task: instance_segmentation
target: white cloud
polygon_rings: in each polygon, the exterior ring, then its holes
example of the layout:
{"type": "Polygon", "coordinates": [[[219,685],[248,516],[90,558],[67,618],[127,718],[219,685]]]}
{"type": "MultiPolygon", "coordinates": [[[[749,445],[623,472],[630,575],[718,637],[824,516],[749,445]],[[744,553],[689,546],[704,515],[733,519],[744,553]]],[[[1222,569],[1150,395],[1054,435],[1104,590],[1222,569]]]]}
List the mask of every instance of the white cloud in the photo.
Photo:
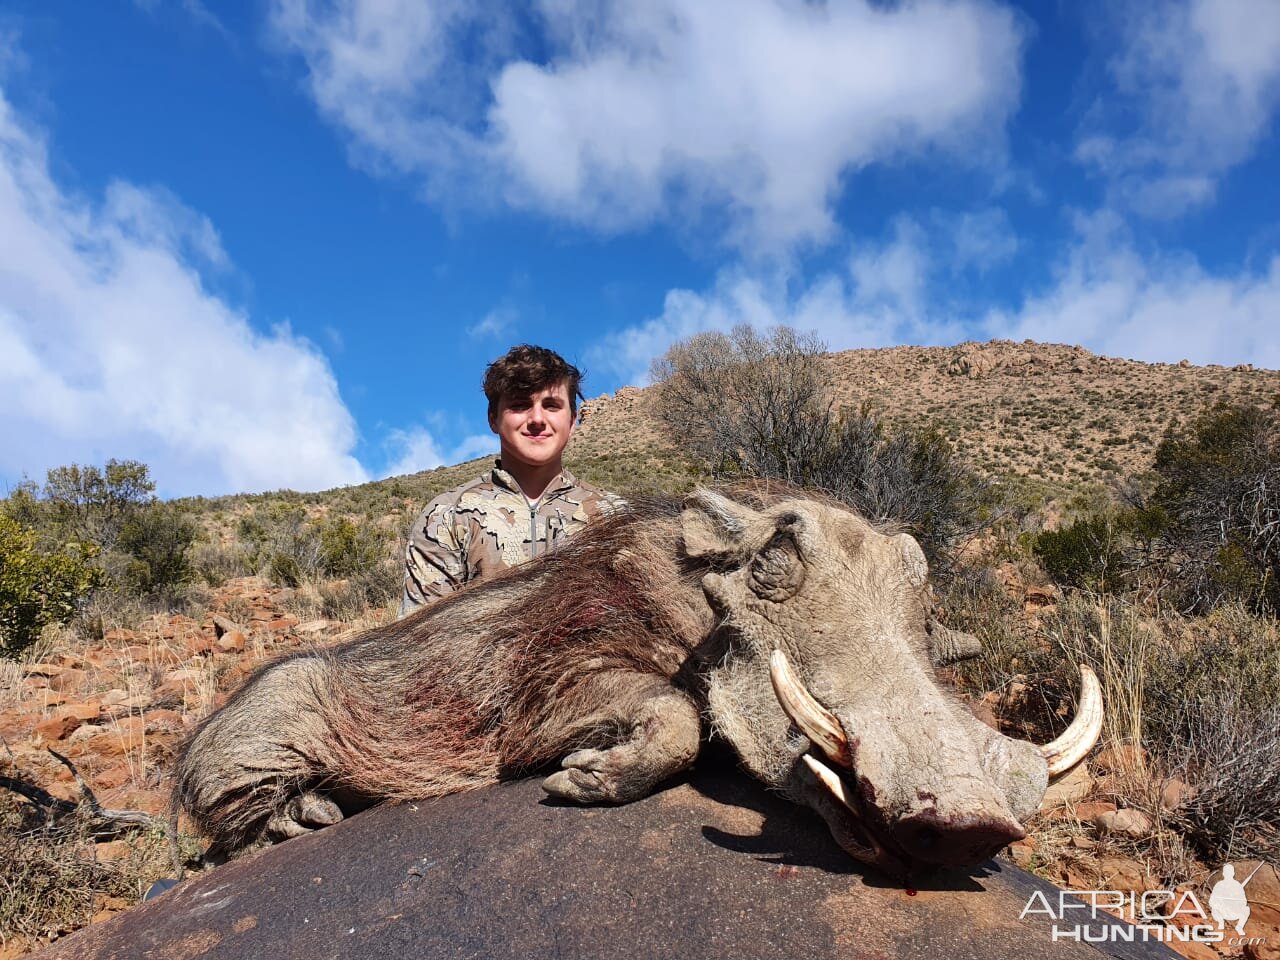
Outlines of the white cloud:
{"type": "Polygon", "coordinates": [[[949,237],[952,272],[969,269],[981,274],[1011,259],[1017,252],[1020,242],[1005,211],[999,208],[988,208],[982,210],[968,211],[956,215],[934,213],[933,223],[949,237]]]}
{"type": "MultiPolygon", "coordinates": [[[[979,269],[960,255],[968,229],[963,215],[933,213],[931,223],[952,223],[954,231],[927,233],[911,218],[899,218],[881,243],[855,243],[846,271],[825,273],[806,281],[782,271],[758,272],[741,265],[721,271],[710,291],[673,290],[667,293],[661,315],[604,337],[587,352],[594,369],[608,369],[629,384],[647,384],[649,364],[675,342],[708,330],[726,331],[743,322],[761,330],[780,324],[816,333],[834,350],[914,344],[933,345],[995,337],[1081,344],[1097,353],[1152,362],[1246,363],[1280,370],[1280,255],[1272,259],[1264,270],[1216,273],[1206,270],[1189,254],[1144,256],[1137,250],[1123,221],[1111,211],[1075,217],[1073,237],[1043,290],[1026,294],[1015,307],[992,309],[950,299],[949,279],[957,269],[979,269]]],[[[1017,239],[1000,231],[995,246],[1000,250],[1017,239]]]]}
{"type": "Polygon", "coordinates": [[[426,427],[415,427],[407,430],[393,430],[388,433],[384,446],[388,454],[388,467],[382,472],[385,477],[399,476],[414,473],[444,465],[461,463],[482,456],[496,453],[499,445],[496,436],[489,434],[468,436],[451,448],[443,449],[426,427]]]}
{"type": "MultiPolygon", "coordinates": [[[[234,40],[233,36],[219,18],[200,0],[179,0],[178,5],[189,18],[198,25],[212,29],[228,41],[234,40]]],[[[133,0],[136,6],[150,13],[154,13],[162,6],[162,0],[133,0]]]]}
{"type": "Polygon", "coordinates": [[[467,327],[466,331],[469,336],[476,339],[500,339],[508,337],[514,328],[519,316],[518,311],[510,304],[501,304],[488,311],[479,321],[467,327]]]}
{"type": "Polygon", "coordinates": [[[930,278],[936,269],[925,233],[915,221],[904,217],[895,222],[890,236],[881,243],[856,244],[845,272],[828,272],[797,286],[797,279],[784,270],[759,273],[742,266],[722,269],[711,291],[674,290],[667,294],[662,315],[607,336],[587,351],[592,368],[611,370],[629,384],[647,383],[650,363],[676,341],[710,330],[728,331],[737,324],[747,324],[761,331],[778,324],[817,334],[831,350],[893,346],[903,343],[936,344],[962,339],[962,328],[941,313],[929,298],[930,278]]]}
{"type": "Polygon", "coordinates": [[[1280,367],[1280,257],[1273,258],[1263,272],[1209,273],[1190,255],[1143,257],[1134,247],[1126,229],[1113,214],[1103,213],[1077,219],[1077,241],[1059,266],[1053,284],[1041,294],[1028,297],[1017,311],[992,311],[984,321],[988,335],[1080,344],[1098,353],[1153,362],[1175,362],[1184,358],[1198,364],[1215,363],[1230,365],[1245,362],[1274,369],[1280,367]]]}
{"type": "Polygon", "coordinates": [[[1021,32],[1014,14],[981,0],[930,0],[889,8],[858,0],[813,5],[795,0],[665,0],[637,5],[614,0],[545,0],[534,14],[545,34],[544,63],[515,58],[516,39],[501,6],[454,3],[427,5],[404,0],[344,0],[322,7],[304,0],[275,0],[273,22],[280,37],[307,60],[309,90],[322,112],[349,134],[359,161],[421,174],[437,200],[458,195],[458,173],[468,174],[471,197],[501,195],[508,203],[610,232],[642,225],[672,213],[726,218],[730,240],[754,252],[781,252],[797,242],[829,240],[835,230],[831,208],[847,173],[906,154],[942,150],[973,163],[998,153],[1004,121],[1019,102],[1021,32]],[[475,66],[458,51],[481,52],[475,66]]]}
{"type": "Polygon", "coordinates": [[[1121,49],[1110,65],[1117,87],[1099,107],[1077,146],[1076,159],[1101,171],[1110,179],[1116,199],[1150,217],[1171,217],[1213,201],[1220,176],[1251,156],[1259,141],[1267,134],[1280,101],[1280,5],[1271,0],[1181,0],[1175,3],[1129,5],[1121,22],[1121,49]]]}
{"type": "Polygon", "coordinates": [[[148,462],[164,494],[237,492],[283,487],[314,489],[367,479],[351,452],[356,440],[355,423],[339,396],[332,372],[320,351],[282,326],[265,335],[253,329],[244,315],[205,289],[196,265],[225,266],[228,261],[212,225],[166,192],[113,183],[101,204],[66,193],[52,180],[42,139],[21,122],[0,93],[0,436],[0,475],[14,479],[25,473],[38,480],[47,467],[72,462],[101,462],[112,456],[148,462]]]}

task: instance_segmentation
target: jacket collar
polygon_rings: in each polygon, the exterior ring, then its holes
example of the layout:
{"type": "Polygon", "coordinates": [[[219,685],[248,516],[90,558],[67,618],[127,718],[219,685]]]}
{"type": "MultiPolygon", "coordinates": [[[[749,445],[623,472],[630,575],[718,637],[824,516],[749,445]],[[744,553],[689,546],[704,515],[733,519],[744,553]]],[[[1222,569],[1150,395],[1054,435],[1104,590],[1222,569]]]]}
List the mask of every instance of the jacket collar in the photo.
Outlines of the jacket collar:
{"type": "MultiPolygon", "coordinates": [[[[571,489],[577,484],[576,478],[567,469],[564,469],[548,484],[538,502],[543,502],[571,489]]],[[[498,486],[524,498],[524,493],[516,479],[502,467],[501,460],[496,459],[491,474],[491,481],[498,486]]]]}

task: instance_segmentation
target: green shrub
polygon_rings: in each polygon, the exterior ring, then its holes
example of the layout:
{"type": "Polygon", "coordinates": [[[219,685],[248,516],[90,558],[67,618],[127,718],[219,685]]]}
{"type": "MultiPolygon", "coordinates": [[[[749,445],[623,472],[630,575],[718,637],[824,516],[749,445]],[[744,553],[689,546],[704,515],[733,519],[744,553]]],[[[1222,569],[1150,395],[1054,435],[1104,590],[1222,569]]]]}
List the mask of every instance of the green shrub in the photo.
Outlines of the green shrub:
{"type": "Polygon", "coordinates": [[[124,586],[131,593],[148,597],[172,596],[178,588],[191,580],[193,573],[189,557],[189,551],[197,536],[195,524],[173,505],[157,502],[134,510],[121,526],[116,547],[130,558],[125,571],[124,586]]]}
{"type": "Polygon", "coordinates": [[[1076,521],[1060,529],[1040,533],[1033,541],[1032,551],[1052,580],[1063,585],[1094,589],[1105,589],[1116,581],[1123,568],[1122,531],[1113,514],[1097,513],[1076,521]]]}
{"type": "Polygon", "coordinates": [[[35,531],[0,513],[0,655],[13,657],[34,643],[44,626],[56,622],[65,623],[75,615],[80,605],[100,581],[102,571],[92,563],[92,551],[72,543],[59,550],[41,549],[35,531]]]}
{"type": "Polygon", "coordinates": [[[1224,600],[1238,600],[1257,610],[1280,612],[1280,408],[1221,403],[1208,410],[1184,430],[1170,428],[1158,447],[1155,459],[1156,484],[1150,503],[1169,521],[1161,537],[1173,579],[1187,608],[1205,610],[1224,600]]]}
{"type": "Polygon", "coordinates": [[[374,567],[388,555],[386,536],[368,520],[358,524],[347,518],[341,517],[321,524],[319,528],[321,563],[324,573],[332,577],[348,577],[374,567]]]}

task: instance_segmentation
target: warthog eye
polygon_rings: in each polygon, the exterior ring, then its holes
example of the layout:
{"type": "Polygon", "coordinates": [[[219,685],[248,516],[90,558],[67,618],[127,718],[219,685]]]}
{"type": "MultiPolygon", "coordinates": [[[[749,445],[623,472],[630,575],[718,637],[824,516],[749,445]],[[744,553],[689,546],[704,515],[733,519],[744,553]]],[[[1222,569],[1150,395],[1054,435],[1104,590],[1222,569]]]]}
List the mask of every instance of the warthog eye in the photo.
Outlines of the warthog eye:
{"type": "Polygon", "coordinates": [[[764,599],[776,602],[784,601],[794,595],[804,581],[806,570],[805,565],[799,556],[794,539],[789,533],[779,532],[752,559],[748,575],[748,582],[752,591],[764,599]]]}

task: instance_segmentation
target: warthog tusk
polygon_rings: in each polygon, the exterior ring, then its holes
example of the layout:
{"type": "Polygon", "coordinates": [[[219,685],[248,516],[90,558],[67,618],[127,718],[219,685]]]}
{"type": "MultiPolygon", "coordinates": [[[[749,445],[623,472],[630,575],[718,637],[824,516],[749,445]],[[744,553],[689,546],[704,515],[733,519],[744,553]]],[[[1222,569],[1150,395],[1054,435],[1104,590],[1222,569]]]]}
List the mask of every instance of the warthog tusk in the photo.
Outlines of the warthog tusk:
{"type": "Polygon", "coordinates": [[[1086,665],[1080,664],[1081,691],[1077,713],[1069,727],[1055,740],[1038,748],[1047,762],[1049,777],[1055,777],[1065,773],[1085,758],[1099,737],[1103,721],[1103,701],[1100,683],[1094,671],[1086,665]]]}
{"type": "Polygon", "coordinates": [[[858,809],[848,796],[842,778],[834,771],[819,760],[806,753],[801,758],[822,784],[844,807],[855,814],[859,813],[858,809]]]}
{"type": "Polygon", "coordinates": [[[802,733],[838,765],[851,769],[852,762],[845,733],[838,719],[815,699],[805,688],[792,669],[784,653],[776,648],[770,656],[770,677],[774,691],[784,711],[802,733]]]}

